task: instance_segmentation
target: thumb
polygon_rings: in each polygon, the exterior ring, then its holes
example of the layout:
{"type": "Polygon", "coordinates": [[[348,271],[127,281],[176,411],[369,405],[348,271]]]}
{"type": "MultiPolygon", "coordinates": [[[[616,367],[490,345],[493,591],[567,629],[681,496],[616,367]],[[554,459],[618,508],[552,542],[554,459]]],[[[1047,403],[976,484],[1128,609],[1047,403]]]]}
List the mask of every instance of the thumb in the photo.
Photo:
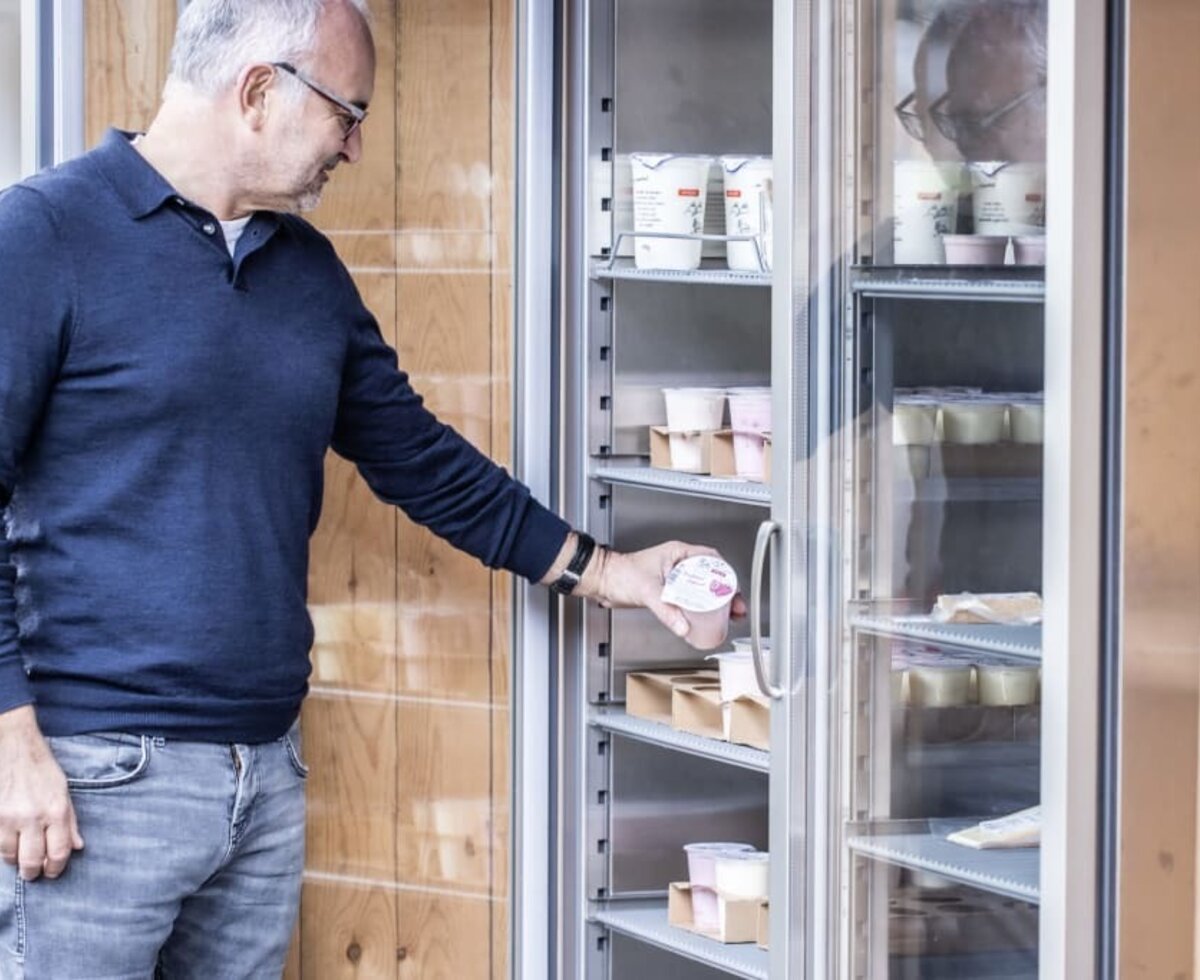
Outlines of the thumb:
{"type": "Polygon", "coordinates": [[[686,637],[690,629],[690,624],[682,611],[677,607],[657,599],[647,601],[647,607],[659,620],[665,627],[678,637],[682,638],[686,637]]]}
{"type": "Polygon", "coordinates": [[[84,841],[78,828],[76,813],[72,805],[69,815],[69,828],[72,844],[72,849],[76,850],[80,850],[84,848],[84,841]]]}

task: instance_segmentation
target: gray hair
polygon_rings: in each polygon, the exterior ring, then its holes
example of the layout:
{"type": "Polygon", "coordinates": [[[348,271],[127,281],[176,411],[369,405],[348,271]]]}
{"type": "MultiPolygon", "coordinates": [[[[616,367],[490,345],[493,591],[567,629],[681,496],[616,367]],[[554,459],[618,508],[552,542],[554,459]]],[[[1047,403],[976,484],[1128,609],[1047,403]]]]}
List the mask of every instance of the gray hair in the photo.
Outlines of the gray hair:
{"type": "MultiPolygon", "coordinates": [[[[207,95],[215,95],[233,84],[241,70],[251,63],[302,62],[313,49],[320,14],[331,0],[191,0],[180,15],[171,55],[167,87],[184,85],[207,95]]],[[[347,0],[370,23],[367,0],[347,0]]]]}

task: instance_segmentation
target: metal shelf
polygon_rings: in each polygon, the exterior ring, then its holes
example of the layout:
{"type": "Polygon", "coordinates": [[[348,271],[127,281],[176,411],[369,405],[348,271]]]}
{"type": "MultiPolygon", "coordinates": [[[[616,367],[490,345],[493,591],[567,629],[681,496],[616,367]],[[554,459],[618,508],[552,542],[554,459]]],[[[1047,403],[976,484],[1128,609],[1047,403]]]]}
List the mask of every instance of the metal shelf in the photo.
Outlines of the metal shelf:
{"type": "Polygon", "coordinates": [[[731,478],[714,477],[691,474],[645,466],[599,466],[594,468],[591,474],[593,478],[612,484],[631,486],[711,499],[716,499],[767,507],[771,505],[771,487],[766,484],[731,478]]]}
{"type": "Polygon", "coordinates": [[[724,944],[668,924],[666,900],[610,902],[593,913],[592,920],[607,928],[733,975],[754,980],[768,980],[769,954],[753,944],[724,944]]]}
{"type": "Polygon", "coordinates": [[[610,266],[607,261],[595,262],[592,267],[592,278],[600,280],[624,280],[738,286],[770,287],[773,275],[769,272],[752,272],[734,271],[727,268],[723,259],[704,260],[698,270],[682,271],[672,270],[638,269],[631,258],[619,258],[610,266]]]}
{"type": "Polygon", "coordinates": [[[943,266],[859,266],[851,269],[850,286],[853,292],[870,297],[908,299],[951,299],[1042,303],[1045,296],[1045,268],[1028,266],[960,267],[943,266]]]}
{"type": "Polygon", "coordinates": [[[1043,482],[1040,477],[923,477],[914,479],[897,479],[893,496],[894,501],[903,503],[918,502],[1037,502],[1043,499],[1043,482]]]}
{"type": "MultiPolygon", "coordinates": [[[[945,839],[944,833],[933,833],[927,820],[851,824],[848,828],[847,845],[853,852],[896,865],[928,871],[982,890],[1036,904],[1040,902],[1039,872],[1040,864],[1040,848],[977,850],[952,843],[945,839]]],[[[946,833],[974,825],[975,820],[942,821],[946,833]]]]}
{"type": "Polygon", "coordinates": [[[1041,662],[1041,625],[1017,626],[982,624],[952,624],[933,621],[928,615],[898,614],[883,610],[868,602],[852,608],[849,621],[852,628],[861,632],[883,636],[916,640],[942,647],[976,653],[989,653],[1041,662]]]}
{"type": "Polygon", "coordinates": [[[606,708],[594,710],[589,721],[594,727],[673,750],[761,772],[769,772],[770,756],[768,752],[747,746],[735,744],[679,731],[665,724],[629,716],[620,708],[606,708]]]}

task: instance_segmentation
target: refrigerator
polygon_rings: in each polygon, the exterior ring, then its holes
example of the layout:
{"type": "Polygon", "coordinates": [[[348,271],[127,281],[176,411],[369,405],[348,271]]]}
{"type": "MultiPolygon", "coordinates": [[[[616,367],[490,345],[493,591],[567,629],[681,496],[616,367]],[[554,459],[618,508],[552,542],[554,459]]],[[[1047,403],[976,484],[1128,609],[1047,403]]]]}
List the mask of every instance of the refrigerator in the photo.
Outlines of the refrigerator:
{"type": "Polygon", "coordinates": [[[818,5],[778,0],[574,0],[551,10],[528,4],[521,21],[522,143],[520,238],[518,468],[578,526],[623,552],[675,538],[715,546],[736,570],[751,614],[729,632],[750,655],[755,689],[743,707],[769,719],[759,740],[730,736],[728,703],[703,728],[678,709],[714,665],[644,613],[523,595],[517,693],[514,975],[574,978],[882,978],[1092,976],[1102,924],[1097,902],[1101,720],[1097,704],[1101,483],[1101,346],[1096,334],[1103,294],[1104,32],[1073,5],[1001,0],[850,0],[818,5]],[[735,418],[721,417],[700,463],[672,449],[663,388],[770,389],[768,471],[749,479],[724,457],[735,418]],[[770,853],[768,890],[753,912],[722,900],[718,931],[737,925],[736,943],[700,924],[685,844],[735,841],[770,853]],[[669,154],[693,168],[672,193],[694,198],[690,233],[654,226],[634,202],[669,154]],[[744,158],[770,158],[753,235],[738,234],[728,196],[744,158]],[[648,710],[641,673],[684,677],[648,710]],[[669,267],[686,243],[699,265],[669,267]],[[1011,833],[1022,846],[976,848],[1011,833]],[[644,241],[668,248],[639,256],[644,241]]]}

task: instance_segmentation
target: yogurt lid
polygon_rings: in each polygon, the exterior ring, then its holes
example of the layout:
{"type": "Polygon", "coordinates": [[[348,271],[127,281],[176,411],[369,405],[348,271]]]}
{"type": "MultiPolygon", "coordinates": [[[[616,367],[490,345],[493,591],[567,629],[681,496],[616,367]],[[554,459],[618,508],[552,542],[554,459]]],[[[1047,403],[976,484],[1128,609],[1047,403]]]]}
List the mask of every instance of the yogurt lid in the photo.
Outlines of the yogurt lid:
{"type": "Polygon", "coordinates": [[[672,160],[681,159],[701,161],[707,161],[710,165],[714,158],[710,156],[699,154],[683,154],[655,152],[633,152],[629,155],[631,160],[650,169],[656,169],[663,164],[672,160]]]}
{"type": "Polygon", "coordinates": [[[755,853],[755,847],[747,843],[731,842],[695,842],[684,845],[684,850],[701,852],[714,851],[740,852],[755,853]]]}
{"type": "Polygon", "coordinates": [[[755,850],[738,850],[728,852],[720,855],[720,860],[742,861],[760,863],[765,863],[769,861],[769,853],[755,850]]]}
{"type": "Polygon", "coordinates": [[[718,556],[700,555],[688,558],[676,564],[668,573],[661,597],[663,601],[692,612],[710,612],[718,610],[730,603],[737,590],[737,576],[732,567],[718,556]]]}
{"type": "Polygon", "coordinates": [[[734,173],[749,164],[764,164],[769,167],[772,161],[771,156],[741,155],[726,155],[719,158],[725,172],[734,173]]]}

